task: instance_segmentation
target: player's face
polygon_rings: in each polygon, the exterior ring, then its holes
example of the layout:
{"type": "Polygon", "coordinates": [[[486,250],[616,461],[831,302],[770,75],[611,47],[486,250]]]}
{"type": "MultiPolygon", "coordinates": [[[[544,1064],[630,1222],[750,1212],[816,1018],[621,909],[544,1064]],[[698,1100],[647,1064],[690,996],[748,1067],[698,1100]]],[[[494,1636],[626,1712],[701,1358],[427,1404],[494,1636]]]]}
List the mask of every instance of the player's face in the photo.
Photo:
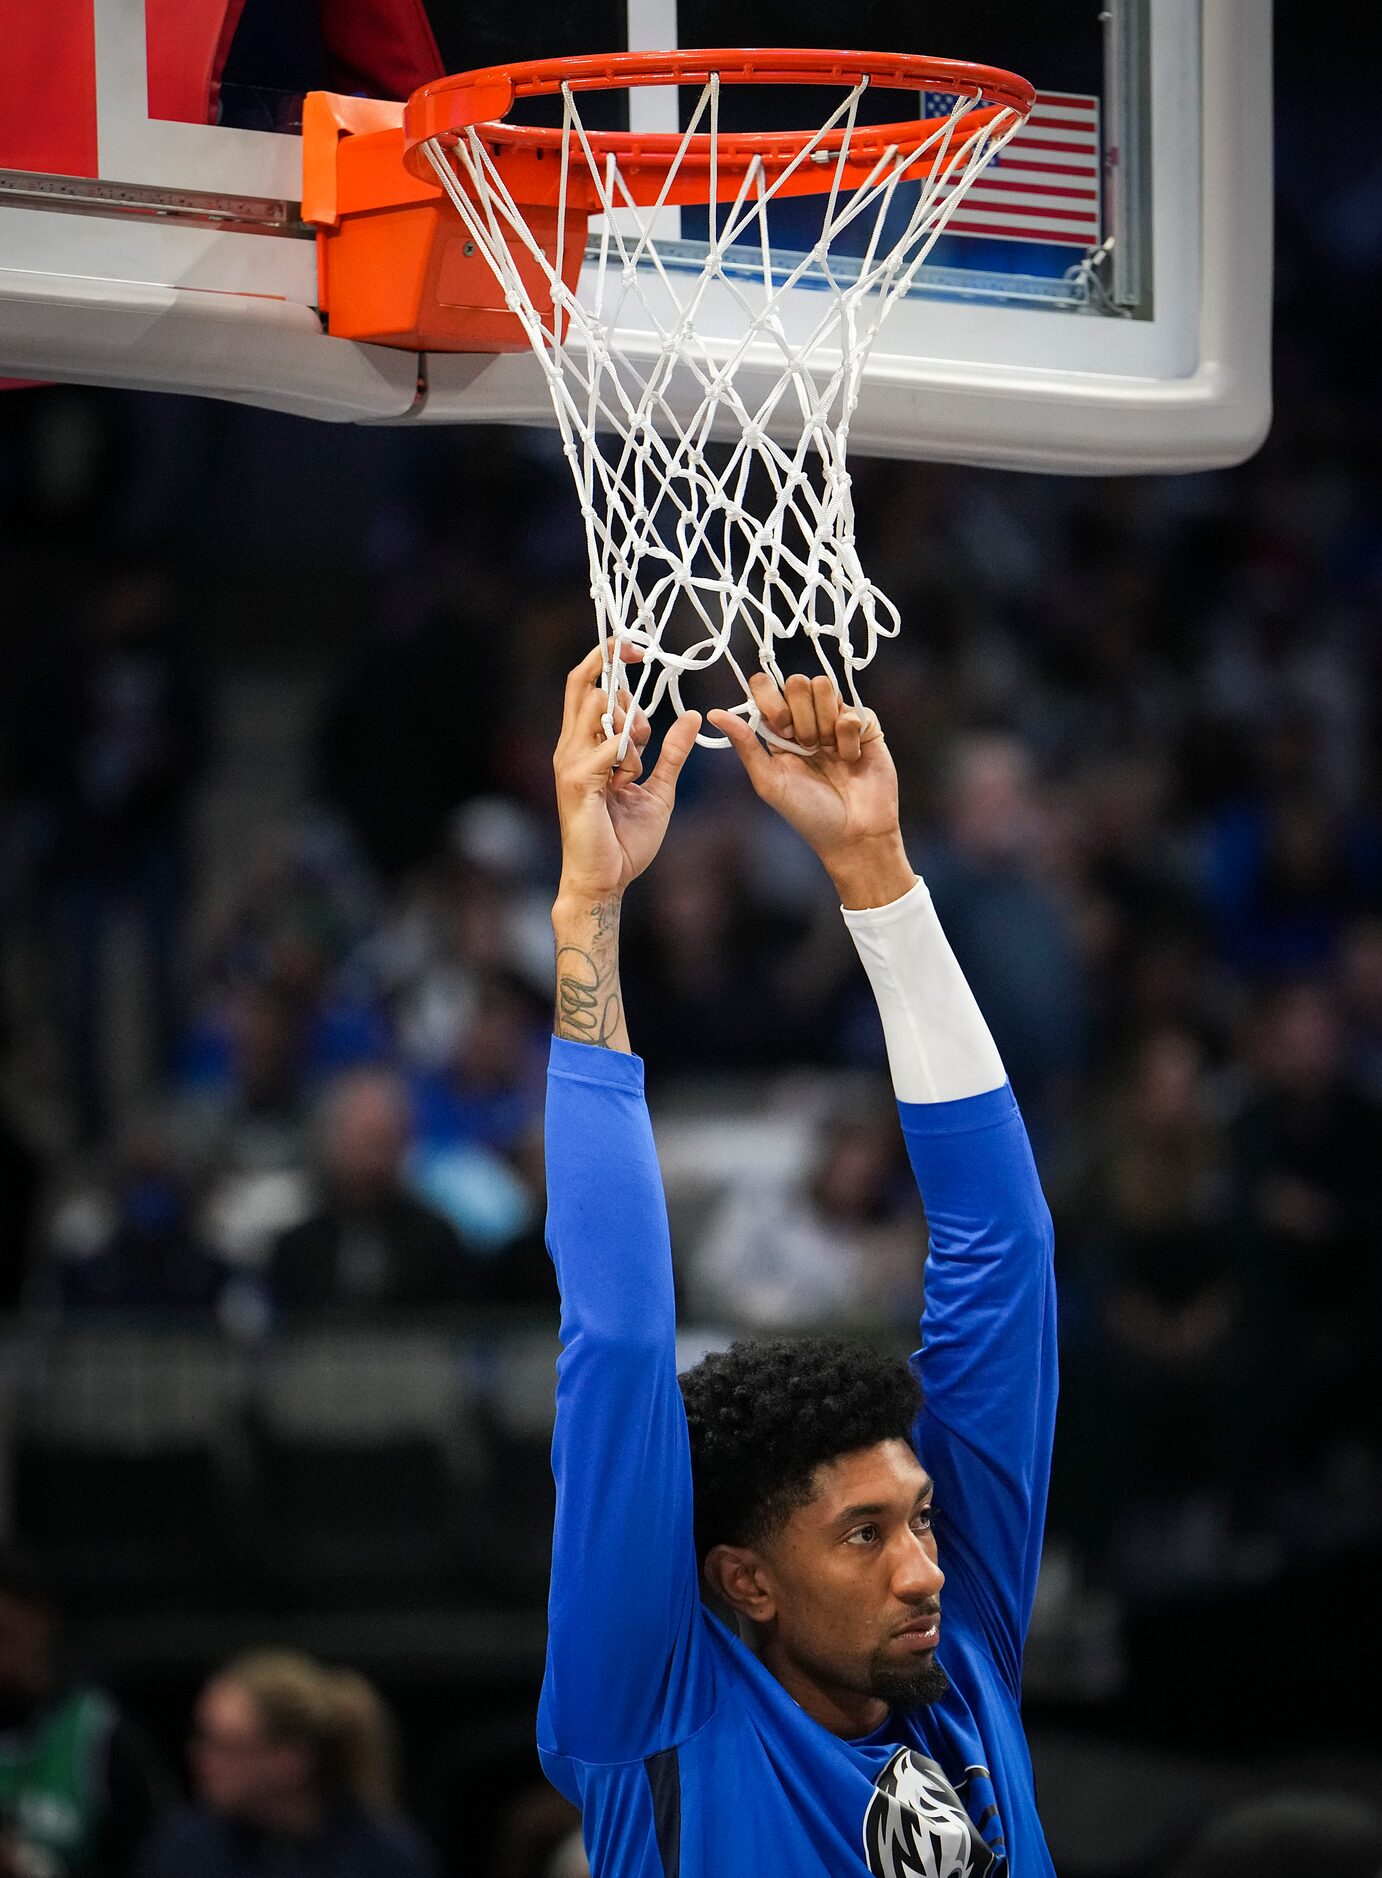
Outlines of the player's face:
{"type": "MultiPolygon", "coordinates": [[[[800,1683],[815,1690],[839,1711],[842,1726],[868,1728],[883,1718],[876,1705],[915,1706],[939,1699],[949,1685],[935,1657],[940,1635],[940,1594],[943,1583],[932,1525],[932,1484],[906,1442],[895,1439],[842,1457],[817,1469],[813,1500],[793,1513],[781,1532],[760,1550],[773,1583],[772,1668],[801,1701],[800,1683]]],[[[823,1705],[806,1700],[808,1711],[823,1714],[823,1705]]]]}

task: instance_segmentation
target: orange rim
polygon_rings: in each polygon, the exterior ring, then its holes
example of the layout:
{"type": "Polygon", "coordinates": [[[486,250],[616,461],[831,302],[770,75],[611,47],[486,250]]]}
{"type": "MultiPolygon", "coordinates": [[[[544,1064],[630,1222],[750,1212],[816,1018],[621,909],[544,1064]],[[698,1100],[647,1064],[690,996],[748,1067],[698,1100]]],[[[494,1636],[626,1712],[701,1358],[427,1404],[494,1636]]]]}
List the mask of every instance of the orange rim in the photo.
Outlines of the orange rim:
{"type": "MultiPolygon", "coordinates": [[[[435,81],[414,92],[404,111],[405,159],[413,173],[432,181],[433,173],[422,145],[434,142],[453,147],[465,130],[482,124],[497,155],[543,165],[561,153],[563,130],[502,124],[501,120],[518,99],[556,93],[568,84],[573,91],[707,83],[714,73],[728,84],[821,84],[851,88],[865,78],[875,88],[972,94],[976,106],[959,120],[957,130],[965,136],[1006,110],[1027,117],[1035,92],[1029,81],[999,68],[914,55],[819,50],[737,48],[589,55],[495,66],[435,81]]],[[[711,144],[722,187],[734,187],[755,158],[771,173],[789,166],[809,144],[825,155],[837,155],[845,133],[814,130],[685,137],[678,132],[586,133],[593,155],[616,158],[624,175],[639,175],[654,194],[680,152],[678,170],[687,176],[675,200],[704,200],[711,166],[711,144]]],[[[898,144],[923,141],[947,120],[917,118],[886,125],[857,126],[849,137],[849,171],[857,175],[898,144]]],[[[832,173],[828,163],[799,177],[803,192],[830,188],[832,173]]]]}

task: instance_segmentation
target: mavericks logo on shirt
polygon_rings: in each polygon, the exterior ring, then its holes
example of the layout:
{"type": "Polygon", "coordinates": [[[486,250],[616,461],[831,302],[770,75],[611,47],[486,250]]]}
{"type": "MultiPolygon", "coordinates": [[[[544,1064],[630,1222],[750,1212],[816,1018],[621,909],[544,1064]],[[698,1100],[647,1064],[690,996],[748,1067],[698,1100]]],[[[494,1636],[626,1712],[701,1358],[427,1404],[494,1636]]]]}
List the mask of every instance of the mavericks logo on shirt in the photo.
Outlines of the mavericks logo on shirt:
{"type": "Polygon", "coordinates": [[[878,1777],[864,1823],[864,1853],[872,1878],[979,1878],[995,1873],[993,1856],[973,1826],[956,1792],[936,1762],[906,1747],[896,1753],[878,1777]]]}

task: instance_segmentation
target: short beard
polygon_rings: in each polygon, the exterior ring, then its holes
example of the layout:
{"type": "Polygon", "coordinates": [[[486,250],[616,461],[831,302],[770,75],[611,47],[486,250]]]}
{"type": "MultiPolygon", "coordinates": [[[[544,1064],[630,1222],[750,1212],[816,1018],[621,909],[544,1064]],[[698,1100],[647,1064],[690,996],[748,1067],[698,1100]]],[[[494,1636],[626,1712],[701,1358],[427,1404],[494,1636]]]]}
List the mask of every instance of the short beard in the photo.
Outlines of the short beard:
{"type": "Polygon", "coordinates": [[[935,1657],[931,1657],[911,1668],[877,1666],[870,1676],[869,1693],[887,1703],[892,1709],[908,1709],[929,1706],[939,1701],[949,1692],[951,1685],[947,1674],[935,1657]]]}

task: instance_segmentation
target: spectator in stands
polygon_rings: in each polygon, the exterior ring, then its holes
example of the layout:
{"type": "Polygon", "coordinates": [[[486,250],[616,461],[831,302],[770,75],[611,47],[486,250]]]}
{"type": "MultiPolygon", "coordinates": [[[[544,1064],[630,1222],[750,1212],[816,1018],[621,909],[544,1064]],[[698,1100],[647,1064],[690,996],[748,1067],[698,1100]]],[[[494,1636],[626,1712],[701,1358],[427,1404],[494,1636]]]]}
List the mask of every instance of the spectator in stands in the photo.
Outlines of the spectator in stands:
{"type": "Polygon", "coordinates": [[[58,1664],[62,1617],[45,1583],[21,1558],[0,1553],[0,1878],[130,1878],[138,1848],[168,1802],[168,1783],[139,1734],[104,1690],[63,1679],[58,1664]]]}
{"type": "Polygon", "coordinates": [[[475,1144],[503,1153],[517,1148],[541,1113],[542,1069],[547,1040],[548,1002],[511,973],[493,973],[476,987],[474,1002],[447,1062],[435,1071],[419,1073],[412,1081],[417,1135],[430,1148],[475,1144]]]}
{"type": "Polygon", "coordinates": [[[391,1048],[390,1028],[362,956],[377,908],[359,862],[340,835],[324,825],[276,827],[259,841],[210,943],[212,985],[179,1041],[175,1072],[186,1099],[212,1114],[234,1112],[238,1100],[259,1108],[283,1107],[303,1091],[316,1092],[328,1078],[345,1070],[387,1059],[391,1048]]]}
{"type": "Polygon", "coordinates": [[[216,975],[227,984],[261,982],[313,992],[347,966],[379,913],[376,896],[360,859],[340,830],[309,816],[275,823],[257,837],[225,909],[210,935],[210,954],[216,975]]]}
{"type": "Polygon", "coordinates": [[[128,1129],[121,1143],[114,1176],[107,1190],[61,1210],[55,1221],[55,1249],[60,1255],[55,1271],[60,1306],[64,1315],[104,1313],[162,1316],[212,1315],[227,1279],[227,1269],[201,1241],[188,1183],[175,1163],[166,1129],[152,1117],[139,1120],[128,1129]],[[61,1243],[78,1221],[92,1229],[86,1245],[61,1243]]]}
{"type": "Polygon", "coordinates": [[[400,1049],[407,1062],[420,1071],[442,1069],[454,1055],[490,978],[510,971],[548,1002],[554,985],[550,919],[538,910],[550,897],[541,835],[526,807],[508,798],[492,795],[466,804],[452,819],[449,853],[432,868],[417,875],[371,949],[378,975],[386,989],[400,1049]]]}
{"type": "Polygon", "coordinates": [[[922,1304],[914,1251],[923,1230],[918,1208],[899,1178],[902,1139],[891,1115],[854,1113],[838,1116],[824,1131],[803,1182],[785,1189],[759,1178],[736,1187],[710,1219],[689,1260],[692,1303],[703,1317],[738,1327],[766,1330],[846,1322],[864,1330],[915,1324],[922,1304]]]}
{"type": "Polygon", "coordinates": [[[1343,816],[1315,787],[1301,785],[1278,794],[1260,794],[1226,805],[1207,830],[1204,885],[1223,957],[1238,971],[1253,978],[1312,973],[1327,968],[1336,954],[1345,922],[1376,901],[1382,876],[1382,836],[1369,818],[1343,816]]]}
{"type": "Polygon", "coordinates": [[[139,1878],[274,1878],[289,1872],[326,1878],[438,1878],[434,1854],[415,1828],[396,1811],[393,1724],[379,1695],[364,1678],[291,1652],[263,1652],[240,1657],[213,1676],[198,1699],[190,1756],[195,1802],[165,1821],[144,1849],[139,1878]]]}
{"type": "Polygon", "coordinates": [[[1040,1153],[1043,1127],[1084,1060],[1087,989],[1071,915],[1040,872],[1045,820],[1026,749],[1015,737],[978,734],[960,743],[952,768],[942,839],[925,852],[920,863],[939,915],[977,1000],[985,1011],[1040,1153]]]}
{"type": "Polygon", "coordinates": [[[305,1157],[310,1122],[310,1092],[305,1067],[304,1017],[298,1002],[272,986],[249,983],[236,989],[227,1003],[224,1052],[214,1071],[205,1064],[177,1093],[173,1116],[182,1162],[204,1179],[280,1171],[301,1165],[305,1157]]]}
{"type": "Polygon", "coordinates": [[[325,1098],[321,1122],[319,1203],[309,1217],[280,1234],[273,1247],[266,1276],[272,1304],[278,1314],[293,1319],[310,1312],[362,1313],[372,1318],[382,1308],[428,1308],[452,1302],[466,1295],[468,1256],[453,1226],[405,1186],[404,1167],[412,1129],[408,1090],[394,1073],[380,1069],[355,1071],[339,1079],[325,1098]]]}

